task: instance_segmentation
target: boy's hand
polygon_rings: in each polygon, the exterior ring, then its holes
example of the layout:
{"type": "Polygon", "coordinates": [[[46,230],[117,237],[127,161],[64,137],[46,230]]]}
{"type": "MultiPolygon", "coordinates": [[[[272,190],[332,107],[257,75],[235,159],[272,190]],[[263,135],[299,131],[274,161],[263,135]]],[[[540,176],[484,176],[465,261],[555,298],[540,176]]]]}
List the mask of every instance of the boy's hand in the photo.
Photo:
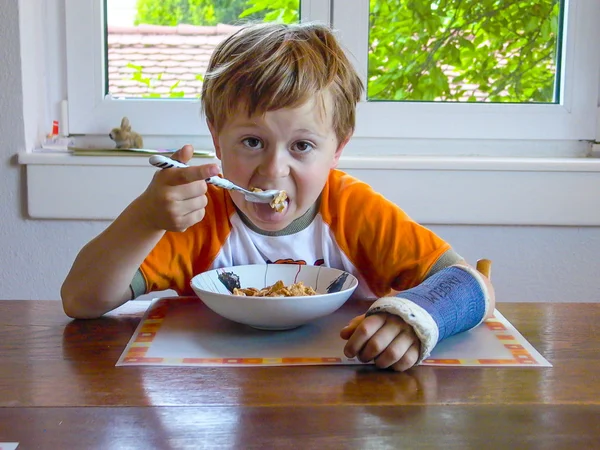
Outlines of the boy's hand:
{"type": "Polygon", "coordinates": [[[376,366],[380,368],[391,368],[396,371],[404,371],[412,367],[418,360],[420,353],[420,341],[415,334],[413,328],[397,316],[385,313],[379,313],[365,318],[365,315],[355,317],[340,333],[341,338],[348,341],[345,346],[344,353],[349,358],[356,357],[363,362],[374,360],[376,366]]]}
{"type": "MultiPolygon", "coordinates": [[[[207,203],[207,185],[204,179],[218,174],[219,170],[217,164],[209,164],[200,166],[193,166],[185,168],[170,168],[157,171],[147,189],[140,197],[140,213],[150,227],[158,230],[177,231],[183,231],[202,220],[204,216],[207,203]]],[[[186,164],[193,155],[193,147],[187,144],[170,157],[186,164]]]]}

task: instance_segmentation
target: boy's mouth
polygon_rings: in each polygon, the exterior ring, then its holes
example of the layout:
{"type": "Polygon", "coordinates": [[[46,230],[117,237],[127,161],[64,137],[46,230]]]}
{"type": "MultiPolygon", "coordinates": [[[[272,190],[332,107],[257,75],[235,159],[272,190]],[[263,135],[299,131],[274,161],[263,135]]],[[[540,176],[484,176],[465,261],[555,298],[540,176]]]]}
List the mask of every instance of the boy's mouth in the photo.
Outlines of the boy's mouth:
{"type": "Polygon", "coordinates": [[[277,223],[283,221],[289,208],[290,199],[289,198],[283,202],[283,208],[280,212],[273,208],[270,204],[266,203],[255,203],[247,202],[247,204],[252,210],[255,214],[258,219],[263,222],[273,223],[277,223]]]}

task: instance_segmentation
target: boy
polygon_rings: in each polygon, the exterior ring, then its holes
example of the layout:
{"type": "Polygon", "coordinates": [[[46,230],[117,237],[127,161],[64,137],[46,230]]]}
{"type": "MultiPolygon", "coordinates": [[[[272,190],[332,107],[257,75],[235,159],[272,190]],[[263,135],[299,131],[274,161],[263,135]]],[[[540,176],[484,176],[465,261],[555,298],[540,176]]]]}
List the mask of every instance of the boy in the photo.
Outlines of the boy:
{"type": "MultiPolygon", "coordinates": [[[[219,173],[216,164],[157,171],[146,190],[102,233],[81,250],[61,289],[64,311],[73,318],[96,318],[142,293],[171,288],[184,295],[192,295],[189,282],[194,275],[211,269],[236,265],[292,261],[331,266],[353,273],[360,281],[357,296],[377,300],[365,314],[352,320],[341,332],[347,356],[375,362],[378,367],[404,371],[425,358],[440,339],[476,326],[494,306],[494,295],[489,281],[469,266],[438,236],[411,220],[403,211],[361,182],[335,169],[342,152],[354,131],[356,105],[362,93],[363,85],[328,27],[312,24],[290,25],[264,24],[247,26],[218,45],[211,59],[203,87],[202,104],[224,176],[241,187],[285,190],[289,196],[283,211],[277,212],[268,205],[246,202],[241,194],[206,185],[205,178],[219,173]],[[396,297],[385,297],[393,291],[401,291],[396,297]]],[[[187,145],[172,156],[185,163],[191,158],[193,149],[187,145]]]]}

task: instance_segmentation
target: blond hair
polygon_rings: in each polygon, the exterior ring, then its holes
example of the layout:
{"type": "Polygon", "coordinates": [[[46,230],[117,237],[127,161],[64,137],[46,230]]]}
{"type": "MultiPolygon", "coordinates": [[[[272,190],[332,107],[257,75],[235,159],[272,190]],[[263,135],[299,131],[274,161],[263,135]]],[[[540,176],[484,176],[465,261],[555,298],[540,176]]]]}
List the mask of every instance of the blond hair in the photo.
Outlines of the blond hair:
{"type": "Polygon", "coordinates": [[[211,57],[202,88],[202,108],[210,125],[219,131],[227,120],[241,105],[245,107],[249,116],[288,107],[298,107],[315,95],[330,94],[333,102],[333,126],[339,143],[354,132],[356,105],[363,91],[363,85],[358,75],[328,26],[311,23],[287,25],[283,24],[265,23],[245,26],[218,45],[211,57]]]}

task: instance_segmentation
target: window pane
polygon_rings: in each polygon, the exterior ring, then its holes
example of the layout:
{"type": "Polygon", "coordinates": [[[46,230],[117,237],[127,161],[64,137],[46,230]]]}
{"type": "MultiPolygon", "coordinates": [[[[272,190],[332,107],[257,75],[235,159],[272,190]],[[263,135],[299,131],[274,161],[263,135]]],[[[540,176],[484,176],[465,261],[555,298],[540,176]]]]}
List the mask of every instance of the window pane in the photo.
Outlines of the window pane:
{"type": "Polygon", "coordinates": [[[405,101],[513,102],[518,103],[558,103],[563,0],[370,0],[370,25],[368,79],[368,100],[405,101]]]}
{"type": "Polygon", "coordinates": [[[106,91],[114,97],[137,98],[196,98],[200,95],[202,82],[210,57],[216,45],[237,30],[242,23],[249,21],[278,21],[290,23],[299,21],[300,0],[105,0],[106,32],[106,91]]]}

